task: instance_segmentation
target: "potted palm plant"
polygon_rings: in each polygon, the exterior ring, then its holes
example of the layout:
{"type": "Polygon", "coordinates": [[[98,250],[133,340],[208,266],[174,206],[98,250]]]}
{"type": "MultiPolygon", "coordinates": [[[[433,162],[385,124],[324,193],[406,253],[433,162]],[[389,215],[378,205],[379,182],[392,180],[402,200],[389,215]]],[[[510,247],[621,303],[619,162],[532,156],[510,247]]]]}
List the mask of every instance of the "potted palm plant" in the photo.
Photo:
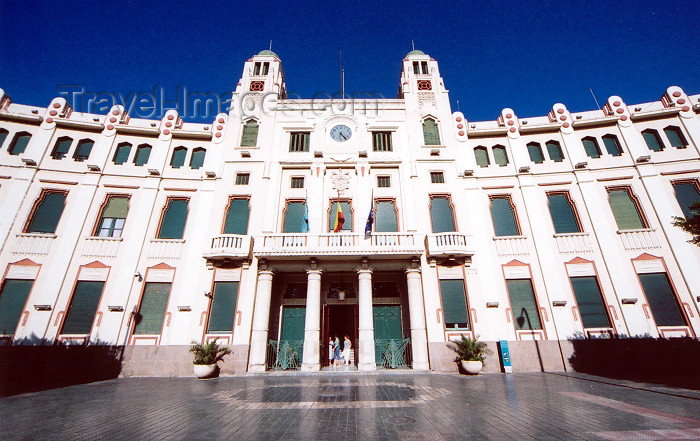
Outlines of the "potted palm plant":
{"type": "Polygon", "coordinates": [[[231,353],[231,350],[227,347],[223,347],[217,344],[215,340],[202,344],[193,341],[189,351],[194,354],[194,358],[193,362],[194,366],[194,374],[199,378],[207,378],[213,375],[216,370],[218,361],[223,361],[224,356],[231,353]]]}
{"type": "Polygon", "coordinates": [[[477,374],[482,370],[484,361],[487,355],[489,355],[493,352],[488,348],[486,343],[478,340],[478,336],[474,339],[465,337],[464,335],[461,335],[461,339],[448,343],[448,347],[457,353],[455,360],[455,362],[460,362],[464,371],[470,374],[477,374]]]}

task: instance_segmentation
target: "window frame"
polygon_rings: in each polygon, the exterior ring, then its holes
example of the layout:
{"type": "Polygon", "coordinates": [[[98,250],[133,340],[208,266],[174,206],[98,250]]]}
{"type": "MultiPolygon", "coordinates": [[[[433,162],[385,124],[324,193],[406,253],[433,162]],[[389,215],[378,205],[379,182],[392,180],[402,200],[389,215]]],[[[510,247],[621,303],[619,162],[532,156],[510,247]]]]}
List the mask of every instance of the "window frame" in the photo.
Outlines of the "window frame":
{"type": "Polygon", "coordinates": [[[197,170],[203,167],[206,156],[206,152],[207,152],[206,148],[202,147],[195,147],[192,151],[190,157],[189,163],[189,168],[193,170],[197,170]],[[194,168],[195,163],[200,161],[201,160],[201,164],[194,168]],[[202,154],[201,159],[198,155],[202,154]]]}
{"type": "Polygon", "coordinates": [[[93,330],[98,309],[104,294],[106,282],[105,280],[76,280],[69,300],[66,305],[65,314],[61,322],[59,335],[83,335],[90,336],[93,330]],[[69,322],[69,318],[73,317],[70,312],[73,312],[73,303],[78,292],[78,288],[81,282],[90,283],[100,283],[102,284],[100,292],[95,305],[95,309],[92,313],[92,319],[90,323],[90,328],[87,333],[82,332],[78,333],[74,332],[70,333],[66,332],[66,326],[69,322]]]}
{"type": "Polygon", "coordinates": [[[60,189],[49,189],[43,188],[35,201],[23,228],[22,232],[30,234],[56,234],[63,213],[67,204],[67,200],[69,191],[60,189]],[[30,228],[39,210],[41,205],[49,194],[64,194],[64,202],[63,207],[54,227],[52,232],[48,232],[30,231],[30,228]]]}
{"type": "Polygon", "coordinates": [[[257,147],[257,140],[258,142],[260,123],[254,118],[250,118],[243,123],[241,130],[241,137],[239,145],[241,147],[257,147]],[[253,129],[252,123],[255,123],[254,129],[255,127],[254,140],[253,135],[248,133],[249,129],[251,132],[253,129]],[[247,139],[247,135],[250,139],[247,139]]]}
{"type": "Polygon", "coordinates": [[[371,131],[372,139],[372,152],[393,152],[393,131],[371,131]],[[376,142],[381,139],[381,143],[376,142]]]}
{"type": "Polygon", "coordinates": [[[600,148],[599,144],[596,138],[592,136],[585,136],[587,137],[581,138],[581,142],[587,157],[591,159],[597,159],[602,156],[602,152],[600,148]],[[586,147],[586,141],[590,142],[595,150],[597,156],[591,156],[588,149],[586,147]]]}
{"type": "Polygon", "coordinates": [[[291,176],[290,179],[290,188],[300,189],[305,188],[305,177],[303,176],[291,176]]]}
{"type": "MultiPolygon", "coordinates": [[[[700,180],[696,179],[681,179],[677,180],[671,181],[671,185],[674,192],[674,196],[678,204],[681,209],[684,218],[688,219],[688,213],[686,213],[686,210],[691,211],[689,207],[683,207],[678,199],[678,194],[676,190],[676,185],[681,185],[685,184],[693,186],[698,194],[700,194],[700,180]]],[[[699,198],[697,202],[700,202],[700,198],[699,198]]]]}
{"type": "Polygon", "coordinates": [[[637,273],[637,276],[642,294],[644,297],[645,303],[648,307],[651,313],[654,323],[658,327],[689,327],[689,321],[682,304],[682,300],[679,298],[677,290],[664,264],[664,271],[658,271],[646,273],[637,273]],[[649,295],[646,290],[642,280],[644,276],[648,276],[650,275],[663,275],[670,291],[672,301],[677,310],[679,316],[683,323],[684,324],[659,324],[659,320],[656,318],[661,315],[654,313],[655,306],[658,306],[658,302],[649,302],[649,295]]]}
{"type": "Polygon", "coordinates": [[[601,138],[608,154],[614,157],[618,157],[622,156],[624,152],[621,144],[618,137],[614,134],[604,134],[601,138]],[[611,144],[616,151],[615,153],[611,152],[611,144]]]}
{"type": "Polygon", "coordinates": [[[237,304],[240,297],[240,288],[241,284],[240,281],[231,281],[215,280],[212,284],[210,292],[211,294],[207,311],[206,334],[217,335],[233,335],[236,326],[235,319],[236,313],[238,309],[237,304]],[[216,301],[217,296],[216,293],[217,284],[236,284],[235,295],[235,299],[233,302],[233,308],[229,318],[226,310],[226,322],[231,321],[231,329],[216,330],[212,331],[211,329],[212,323],[212,317],[215,317],[214,311],[215,311],[215,306],[222,308],[216,301]]]}
{"type": "Polygon", "coordinates": [[[250,225],[250,216],[252,208],[250,202],[251,196],[230,195],[226,206],[224,211],[224,215],[223,222],[221,228],[221,234],[232,234],[247,235],[250,225]],[[246,201],[248,210],[246,227],[245,229],[245,233],[226,233],[226,229],[228,221],[228,217],[234,201],[246,201]]]}
{"type": "Polygon", "coordinates": [[[661,137],[658,130],[652,128],[648,128],[641,131],[642,136],[648,149],[649,150],[655,152],[661,152],[665,150],[665,146],[661,137]],[[659,148],[659,150],[652,149],[649,143],[648,138],[644,135],[648,135],[653,137],[659,148]]]}
{"type": "Polygon", "coordinates": [[[582,223],[577,210],[575,202],[571,197],[570,192],[566,190],[557,190],[546,192],[548,209],[550,210],[550,216],[555,234],[571,234],[580,233],[584,232],[582,227],[582,223]],[[551,211],[550,196],[555,196],[557,195],[561,195],[565,196],[568,202],[572,212],[578,231],[572,232],[558,232],[551,211]]]}
{"type": "Polygon", "coordinates": [[[133,161],[132,161],[135,166],[137,166],[141,167],[147,165],[151,155],[153,148],[150,144],[146,143],[141,143],[143,144],[139,144],[134,155],[133,161]],[[142,150],[143,151],[147,149],[148,149],[148,153],[144,163],[140,164],[136,161],[140,158],[142,150]]]}
{"type": "Polygon", "coordinates": [[[522,229],[519,220],[516,207],[511,194],[488,194],[489,200],[489,209],[491,213],[493,232],[494,230],[494,237],[500,238],[507,237],[513,237],[522,236],[522,229]],[[494,221],[493,212],[493,199],[505,199],[509,202],[513,215],[515,226],[516,226],[517,234],[513,235],[498,235],[496,229],[496,225],[494,221]]]}
{"type": "Polygon", "coordinates": [[[72,146],[74,139],[68,136],[62,136],[57,138],[53,148],[51,152],[50,157],[55,160],[61,160],[65,158],[68,154],[72,146]],[[63,151],[59,151],[59,147],[66,144],[63,144],[67,142],[67,148],[63,151]]]}
{"type": "Polygon", "coordinates": [[[444,184],[445,182],[444,171],[430,171],[430,176],[432,185],[433,184],[444,184]]]}
{"type": "Polygon", "coordinates": [[[289,138],[289,152],[294,153],[301,153],[310,151],[310,145],[311,131],[291,131],[289,138]]]}
{"type": "Polygon", "coordinates": [[[686,149],[689,144],[688,139],[683,132],[680,127],[674,125],[671,125],[664,127],[663,132],[669,142],[669,145],[677,149],[686,149]],[[681,146],[676,146],[668,135],[668,132],[674,132],[681,144],[681,146]]]}
{"type": "Polygon", "coordinates": [[[343,226],[340,231],[354,232],[354,208],[352,202],[352,198],[330,198],[327,212],[328,226],[328,233],[334,233],[333,225],[335,224],[334,207],[337,211],[337,202],[340,202],[345,219],[343,226]],[[348,212],[350,216],[347,216],[348,212]]]}
{"type": "Polygon", "coordinates": [[[4,144],[4,143],[9,135],[9,131],[3,128],[0,128],[0,149],[2,149],[2,147],[4,144]]]}
{"type": "Polygon", "coordinates": [[[183,167],[187,162],[186,160],[188,155],[188,148],[184,146],[178,146],[173,148],[170,161],[169,162],[170,167],[174,169],[179,169],[183,167]],[[180,153],[180,152],[184,152],[182,159],[182,163],[176,166],[175,165],[176,155],[180,153]]]}
{"type": "MultiPolygon", "coordinates": [[[[108,193],[100,207],[99,211],[99,215],[97,217],[97,222],[93,230],[93,237],[110,237],[119,238],[122,236],[128,214],[130,203],[131,194],[126,194],[108,193]],[[121,229],[119,229],[119,235],[115,236],[111,234],[108,236],[101,236],[100,233],[102,229],[102,224],[104,219],[122,219],[120,218],[104,218],[104,212],[108,206],[111,199],[114,198],[123,198],[127,199],[127,215],[123,218],[124,222],[121,229]]],[[[109,229],[112,234],[115,231],[114,222],[109,229]]]]}
{"type": "Polygon", "coordinates": [[[133,146],[130,142],[125,141],[120,143],[116,146],[114,156],[113,154],[112,160],[113,164],[118,165],[122,165],[128,162],[129,158],[131,154],[131,150],[133,146]],[[123,162],[117,162],[117,158],[119,154],[125,148],[127,152],[123,162]]]}
{"type": "Polygon", "coordinates": [[[72,157],[75,162],[83,162],[89,159],[89,157],[94,147],[95,141],[89,138],[83,138],[78,141],[72,157]],[[84,145],[89,144],[87,143],[91,144],[86,155],[82,150],[84,145]]]}
{"type": "Polygon", "coordinates": [[[475,161],[478,166],[482,168],[486,168],[490,166],[491,165],[490,156],[489,158],[488,148],[482,145],[474,147],[474,151],[475,161]],[[479,161],[479,159],[477,155],[477,151],[482,152],[484,153],[486,161],[486,165],[481,165],[479,161]]]}
{"type": "Polygon", "coordinates": [[[250,179],[250,172],[237,172],[235,178],[234,185],[249,185],[250,179]]]}
{"type": "Polygon", "coordinates": [[[187,224],[189,218],[190,204],[189,206],[190,199],[189,197],[179,196],[168,196],[162,209],[160,218],[156,232],[156,239],[163,240],[184,240],[187,224]],[[182,229],[181,237],[177,238],[171,238],[161,237],[162,233],[163,224],[165,220],[165,216],[170,206],[170,204],[175,201],[185,201],[187,204],[187,213],[182,229]]]}
{"type": "Polygon", "coordinates": [[[531,162],[538,164],[544,163],[546,159],[542,148],[540,142],[532,141],[526,144],[528,152],[529,157],[531,162]],[[533,149],[537,153],[542,160],[538,161],[533,158],[533,149]]]}
{"type": "Polygon", "coordinates": [[[379,175],[375,178],[377,178],[377,188],[391,188],[391,175],[379,175]],[[387,185],[381,185],[384,181],[387,185]]]}
{"type": "Polygon", "coordinates": [[[28,146],[31,141],[33,135],[27,131],[16,132],[8,146],[8,154],[13,156],[17,156],[25,152],[28,146]],[[28,137],[28,138],[21,151],[16,151],[18,141],[24,137],[28,137]]]}
{"type": "Polygon", "coordinates": [[[168,293],[166,299],[163,315],[160,319],[161,320],[159,332],[157,334],[145,332],[137,332],[138,326],[142,321],[138,323],[135,323],[131,330],[131,334],[132,338],[136,336],[144,336],[157,335],[161,337],[165,323],[165,317],[168,311],[168,307],[171,300],[173,281],[169,282],[145,282],[143,284],[138,303],[138,309],[136,310],[136,314],[140,315],[143,307],[144,296],[149,285],[168,285],[168,293]]]}
{"type": "MultiPolygon", "coordinates": [[[[16,333],[17,327],[22,317],[23,312],[27,311],[28,303],[35,285],[36,279],[22,279],[3,277],[0,283],[0,302],[5,289],[8,282],[31,282],[22,306],[19,310],[19,312],[16,316],[16,321],[11,333],[2,333],[3,329],[0,329],[0,336],[12,336],[16,333]]],[[[3,306],[3,312],[6,313],[10,309],[3,306]]],[[[11,316],[13,319],[14,321],[14,316],[11,316]]],[[[1,321],[0,325],[2,325],[1,321]]]]}
{"type": "Polygon", "coordinates": [[[439,120],[435,117],[431,116],[427,116],[422,119],[423,146],[437,146],[442,145],[441,142],[442,138],[440,132],[440,127],[439,120]],[[432,122],[435,133],[435,136],[437,140],[436,142],[430,141],[426,138],[426,124],[429,120],[432,122]]]}
{"type": "Polygon", "coordinates": [[[576,305],[581,324],[584,330],[607,329],[615,330],[614,323],[610,314],[603,290],[602,289],[597,273],[593,275],[581,276],[570,276],[568,277],[572,295],[576,305]],[[577,297],[575,292],[573,279],[593,279],[596,283],[604,315],[607,319],[609,327],[586,327],[584,323],[584,317],[578,297],[577,297]]]}
{"type": "Polygon", "coordinates": [[[650,225],[645,215],[640,202],[630,186],[614,186],[606,187],[606,190],[608,198],[608,205],[609,205],[619,231],[633,231],[639,229],[649,229],[650,225]],[[642,228],[625,229],[621,229],[617,221],[614,210],[611,203],[610,194],[611,191],[625,191],[628,195],[632,202],[642,223],[642,228]]]}
{"type": "Polygon", "coordinates": [[[562,147],[560,142],[556,140],[549,140],[545,142],[545,146],[550,160],[558,163],[564,161],[565,157],[562,147]],[[556,152],[561,159],[557,160],[553,158],[552,151],[556,147],[556,152]]]}
{"type": "Polygon", "coordinates": [[[281,231],[284,235],[285,233],[292,234],[306,234],[300,230],[302,229],[303,216],[307,209],[307,203],[306,199],[294,198],[288,198],[290,199],[285,199],[285,203],[282,212],[282,217],[280,225],[281,227],[281,231]],[[300,220],[298,228],[294,228],[297,229],[300,231],[285,231],[286,224],[287,214],[289,210],[290,204],[302,204],[303,211],[302,214],[302,219],[300,220]]]}
{"type": "Polygon", "coordinates": [[[438,279],[438,290],[440,297],[441,314],[443,319],[442,321],[443,329],[452,331],[455,330],[473,331],[473,324],[471,323],[470,308],[470,304],[468,296],[467,284],[463,278],[458,278],[456,279],[438,279]],[[465,308],[464,312],[466,316],[467,322],[453,322],[451,321],[448,323],[456,325],[452,327],[448,327],[447,314],[445,306],[445,301],[443,293],[444,289],[443,282],[461,282],[463,290],[465,308]],[[466,326],[458,326],[464,323],[466,323],[466,326]]]}
{"type": "Polygon", "coordinates": [[[540,331],[545,332],[541,315],[540,314],[540,305],[537,296],[537,292],[531,276],[527,278],[519,278],[505,279],[506,289],[510,311],[513,321],[513,326],[516,332],[532,332],[534,333],[540,331]],[[519,328],[517,323],[516,312],[514,307],[509,282],[512,281],[529,281],[530,290],[534,304],[534,314],[537,318],[539,323],[539,328],[529,327],[531,328],[519,328]]]}
{"type": "Polygon", "coordinates": [[[447,193],[436,193],[432,194],[429,194],[429,212],[431,220],[431,231],[433,234],[448,233],[455,233],[459,231],[457,223],[457,218],[455,214],[455,207],[451,198],[451,194],[447,193]],[[434,199],[446,199],[449,208],[452,221],[452,230],[440,231],[435,232],[435,224],[433,214],[433,203],[434,199]]]}
{"type": "Polygon", "coordinates": [[[499,167],[503,167],[508,166],[510,162],[509,159],[506,147],[505,145],[497,144],[492,147],[492,153],[494,157],[494,163],[498,165],[499,167]],[[505,163],[501,164],[498,159],[496,153],[496,151],[502,151],[503,153],[503,158],[505,159],[505,163]]]}

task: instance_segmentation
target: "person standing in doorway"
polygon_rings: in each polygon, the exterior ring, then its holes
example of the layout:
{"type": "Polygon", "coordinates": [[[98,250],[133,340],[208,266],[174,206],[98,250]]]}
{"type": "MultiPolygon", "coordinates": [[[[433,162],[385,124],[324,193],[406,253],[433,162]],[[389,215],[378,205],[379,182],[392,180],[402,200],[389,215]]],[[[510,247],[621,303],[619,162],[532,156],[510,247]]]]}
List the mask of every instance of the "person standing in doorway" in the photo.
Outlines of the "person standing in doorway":
{"type": "Polygon", "coordinates": [[[334,353],[334,345],[333,338],[329,336],[328,347],[328,366],[332,366],[333,365],[334,353]]]}
{"type": "Polygon", "coordinates": [[[334,352],[334,365],[339,365],[340,363],[340,342],[338,337],[337,334],[334,337],[334,346],[333,344],[334,352]]]}
{"type": "Polygon", "coordinates": [[[350,358],[351,342],[348,335],[345,335],[344,339],[344,343],[343,352],[344,363],[346,366],[350,364],[350,358]]]}

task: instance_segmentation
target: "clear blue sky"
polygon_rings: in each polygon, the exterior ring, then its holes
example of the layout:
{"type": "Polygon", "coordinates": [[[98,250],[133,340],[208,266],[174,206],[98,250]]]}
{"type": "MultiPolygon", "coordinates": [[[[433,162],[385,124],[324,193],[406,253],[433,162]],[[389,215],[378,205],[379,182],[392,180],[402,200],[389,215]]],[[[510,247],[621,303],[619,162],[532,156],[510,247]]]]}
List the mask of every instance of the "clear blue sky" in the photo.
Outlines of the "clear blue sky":
{"type": "Polygon", "coordinates": [[[272,49],[282,58],[288,92],[305,98],[338,91],[338,48],[342,46],[347,92],[378,93],[389,98],[396,97],[402,58],[411,50],[411,42],[438,61],[455,110],[457,99],[468,121],[494,120],[505,106],[513,108],[520,117],[546,115],[556,101],[564,103],[572,111],[596,109],[589,86],[601,103],[611,95],[619,95],[629,104],[658,100],[668,86],[679,85],[689,94],[700,94],[700,1],[567,1],[391,2],[382,0],[331,2],[312,1],[289,4],[265,1],[247,2],[228,1],[190,2],[61,1],[45,2],[0,0],[0,86],[18,103],[45,106],[57,95],[58,85],[79,85],[92,92],[149,92],[158,84],[174,96],[177,86],[184,85],[189,91],[223,93],[234,89],[242,71],[244,61],[272,43],[272,49]]]}

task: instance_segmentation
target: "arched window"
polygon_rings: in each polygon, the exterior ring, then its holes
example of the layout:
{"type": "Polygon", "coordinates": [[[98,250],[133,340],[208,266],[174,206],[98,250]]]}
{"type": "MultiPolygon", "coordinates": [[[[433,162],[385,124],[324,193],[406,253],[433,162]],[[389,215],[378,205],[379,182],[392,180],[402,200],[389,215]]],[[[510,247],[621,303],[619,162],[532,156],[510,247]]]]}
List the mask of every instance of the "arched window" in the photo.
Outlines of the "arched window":
{"type": "Polygon", "coordinates": [[[510,195],[498,195],[494,196],[490,196],[492,221],[493,221],[495,236],[516,236],[520,235],[520,232],[515,210],[510,195]]]}
{"type": "Polygon", "coordinates": [[[94,145],[94,141],[90,139],[83,139],[79,141],[79,142],[73,155],[73,159],[76,161],[81,162],[88,159],[92,149],[94,145]]]}
{"type": "Polygon", "coordinates": [[[481,167],[487,167],[491,164],[488,155],[487,148],[482,146],[474,148],[475,157],[477,164],[481,167]]]}
{"type": "Polygon", "coordinates": [[[95,235],[102,237],[121,237],[128,211],[129,196],[125,195],[109,196],[102,210],[99,222],[96,229],[95,235]]]}
{"type": "Polygon", "coordinates": [[[673,126],[669,126],[663,129],[669,141],[670,145],[677,148],[682,149],[687,147],[688,143],[685,137],[679,127],[673,126]]]}
{"type": "Polygon", "coordinates": [[[619,230],[631,230],[647,228],[648,226],[639,206],[637,199],[633,196],[629,187],[617,187],[608,189],[609,202],[619,230]]]}
{"type": "Polygon", "coordinates": [[[184,232],[189,210],[188,205],[190,199],[184,198],[168,198],[166,202],[158,232],[157,238],[162,239],[182,239],[184,236],[184,232]]]}
{"type": "Polygon", "coordinates": [[[430,195],[430,208],[431,222],[433,233],[454,232],[456,231],[452,204],[448,195],[430,195]]]}
{"type": "Polygon", "coordinates": [[[602,137],[605,146],[608,153],[613,156],[622,156],[622,149],[619,142],[617,137],[611,134],[607,134],[602,137]]]}
{"type": "Polygon", "coordinates": [[[505,147],[500,145],[493,146],[493,154],[495,163],[502,167],[508,165],[509,161],[508,160],[507,152],[505,147]]]}
{"type": "Polygon", "coordinates": [[[552,161],[557,162],[562,162],[564,158],[563,152],[560,145],[558,141],[551,140],[546,143],[547,150],[549,156],[552,161]]]}
{"type": "Polygon", "coordinates": [[[257,146],[257,142],[258,132],[259,126],[257,120],[250,120],[243,126],[241,142],[241,146],[253,147],[257,146]]]}
{"type": "Polygon", "coordinates": [[[594,137],[586,137],[582,139],[582,143],[585,151],[588,157],[593,158],[598,158],[601,156],[601,152],[597,142],[594,137]]]}
{"type": "Polygon", "coordinates": [[[250,208],[249,199],[247,198],[232,198],[229,199],[229,204],[226,210],[224,225],[223,234],[238,234],[243,235],[247,234],[249,221],[250,208]]]}
{"type": "Polygon", "coordinates": [[[57,227],[65,207],[67,192],[58,190],[44,190],[36,202],[30,216],[24,231],[26,233],[55,233],[57,227]]]}
{"type": "Polygon", "coordinates": [[[144,166],[148,162],[152,148],[149,144],[142,144],[138,146],[133,162],[137,166],[144,166]]]}
{"type": "Polygon", "coordinates": [[[61,137],[57,139],[57,140],[51,153],[51,157],[58,160],[63,159],[67,154],[71,146],[73,139],[69,137],[61,137]]]}
{"type": "Polygon", "coordinates": [[[206,149],[199,147],[193,150],[189,165],[193,169],[198,169],[202,167],[205,157],[206,153],[206,149]]]}
{"type": "Polygon", "coordinates": [[[32,135],[26,132],[19,132],[14,136],[12,141],[8,149],[8,153],[11,155],[18,155],[24,152],[30,140],[32,135]]]}
{"type": "Polygon", "coordinates": [[[581,228],[579,222],[573,203],[570,199],[568,192],[553,192],[547,194],[548,205],[554,228],[556,234],[574,233],[581,232],[581,228]]]}
{"type": "Polygon", "coordinates": [[[179,168],[184,165],[187,152],[187,148],[181,146],[174,149],[173,152],[170,163],[171,168],[179,168]]]}
{"type": "Polygon", "coordinates": [[[527,147],[531,162],[538,163],[544,163],[544,157],[542,149],[540,144],[536,142],[527,143],[527,147]]]}
{"type": "Polygon", "coordinates": [[[422,125],[423,129],[424,141],[424,145],[440,145],[440,138],[438,124],[434,119],[429,117],[424,120],[422,125]]]}
{"type": "Polygon", "coordinates": [[[353,212],[351,202],[350,200],[340,200],[334,199],[330,201],[330,205],[328,221],[328,231],[333,232],[335,228],[335,224],[337,215],[338,202],[340,203],[342,215],[343,215],[344,221],[339,231],[353,231],[353,212]]]}
{"type": "Polygon", "coordinates": [[[650,150],[658,152],[664,150],[664,146],[662,141],[657,131],[652,129],[647,129],[642,131],[642,135],[649,149],[650,150]]]}
{"type": "Polygon", "coordinates": [[[128,159],[130,152],[131,148],[131,144],[127,142],[123,142],[118,145],[114,154],[113,161],[116,165],[120,165],[126,163],[128,159]]]}

